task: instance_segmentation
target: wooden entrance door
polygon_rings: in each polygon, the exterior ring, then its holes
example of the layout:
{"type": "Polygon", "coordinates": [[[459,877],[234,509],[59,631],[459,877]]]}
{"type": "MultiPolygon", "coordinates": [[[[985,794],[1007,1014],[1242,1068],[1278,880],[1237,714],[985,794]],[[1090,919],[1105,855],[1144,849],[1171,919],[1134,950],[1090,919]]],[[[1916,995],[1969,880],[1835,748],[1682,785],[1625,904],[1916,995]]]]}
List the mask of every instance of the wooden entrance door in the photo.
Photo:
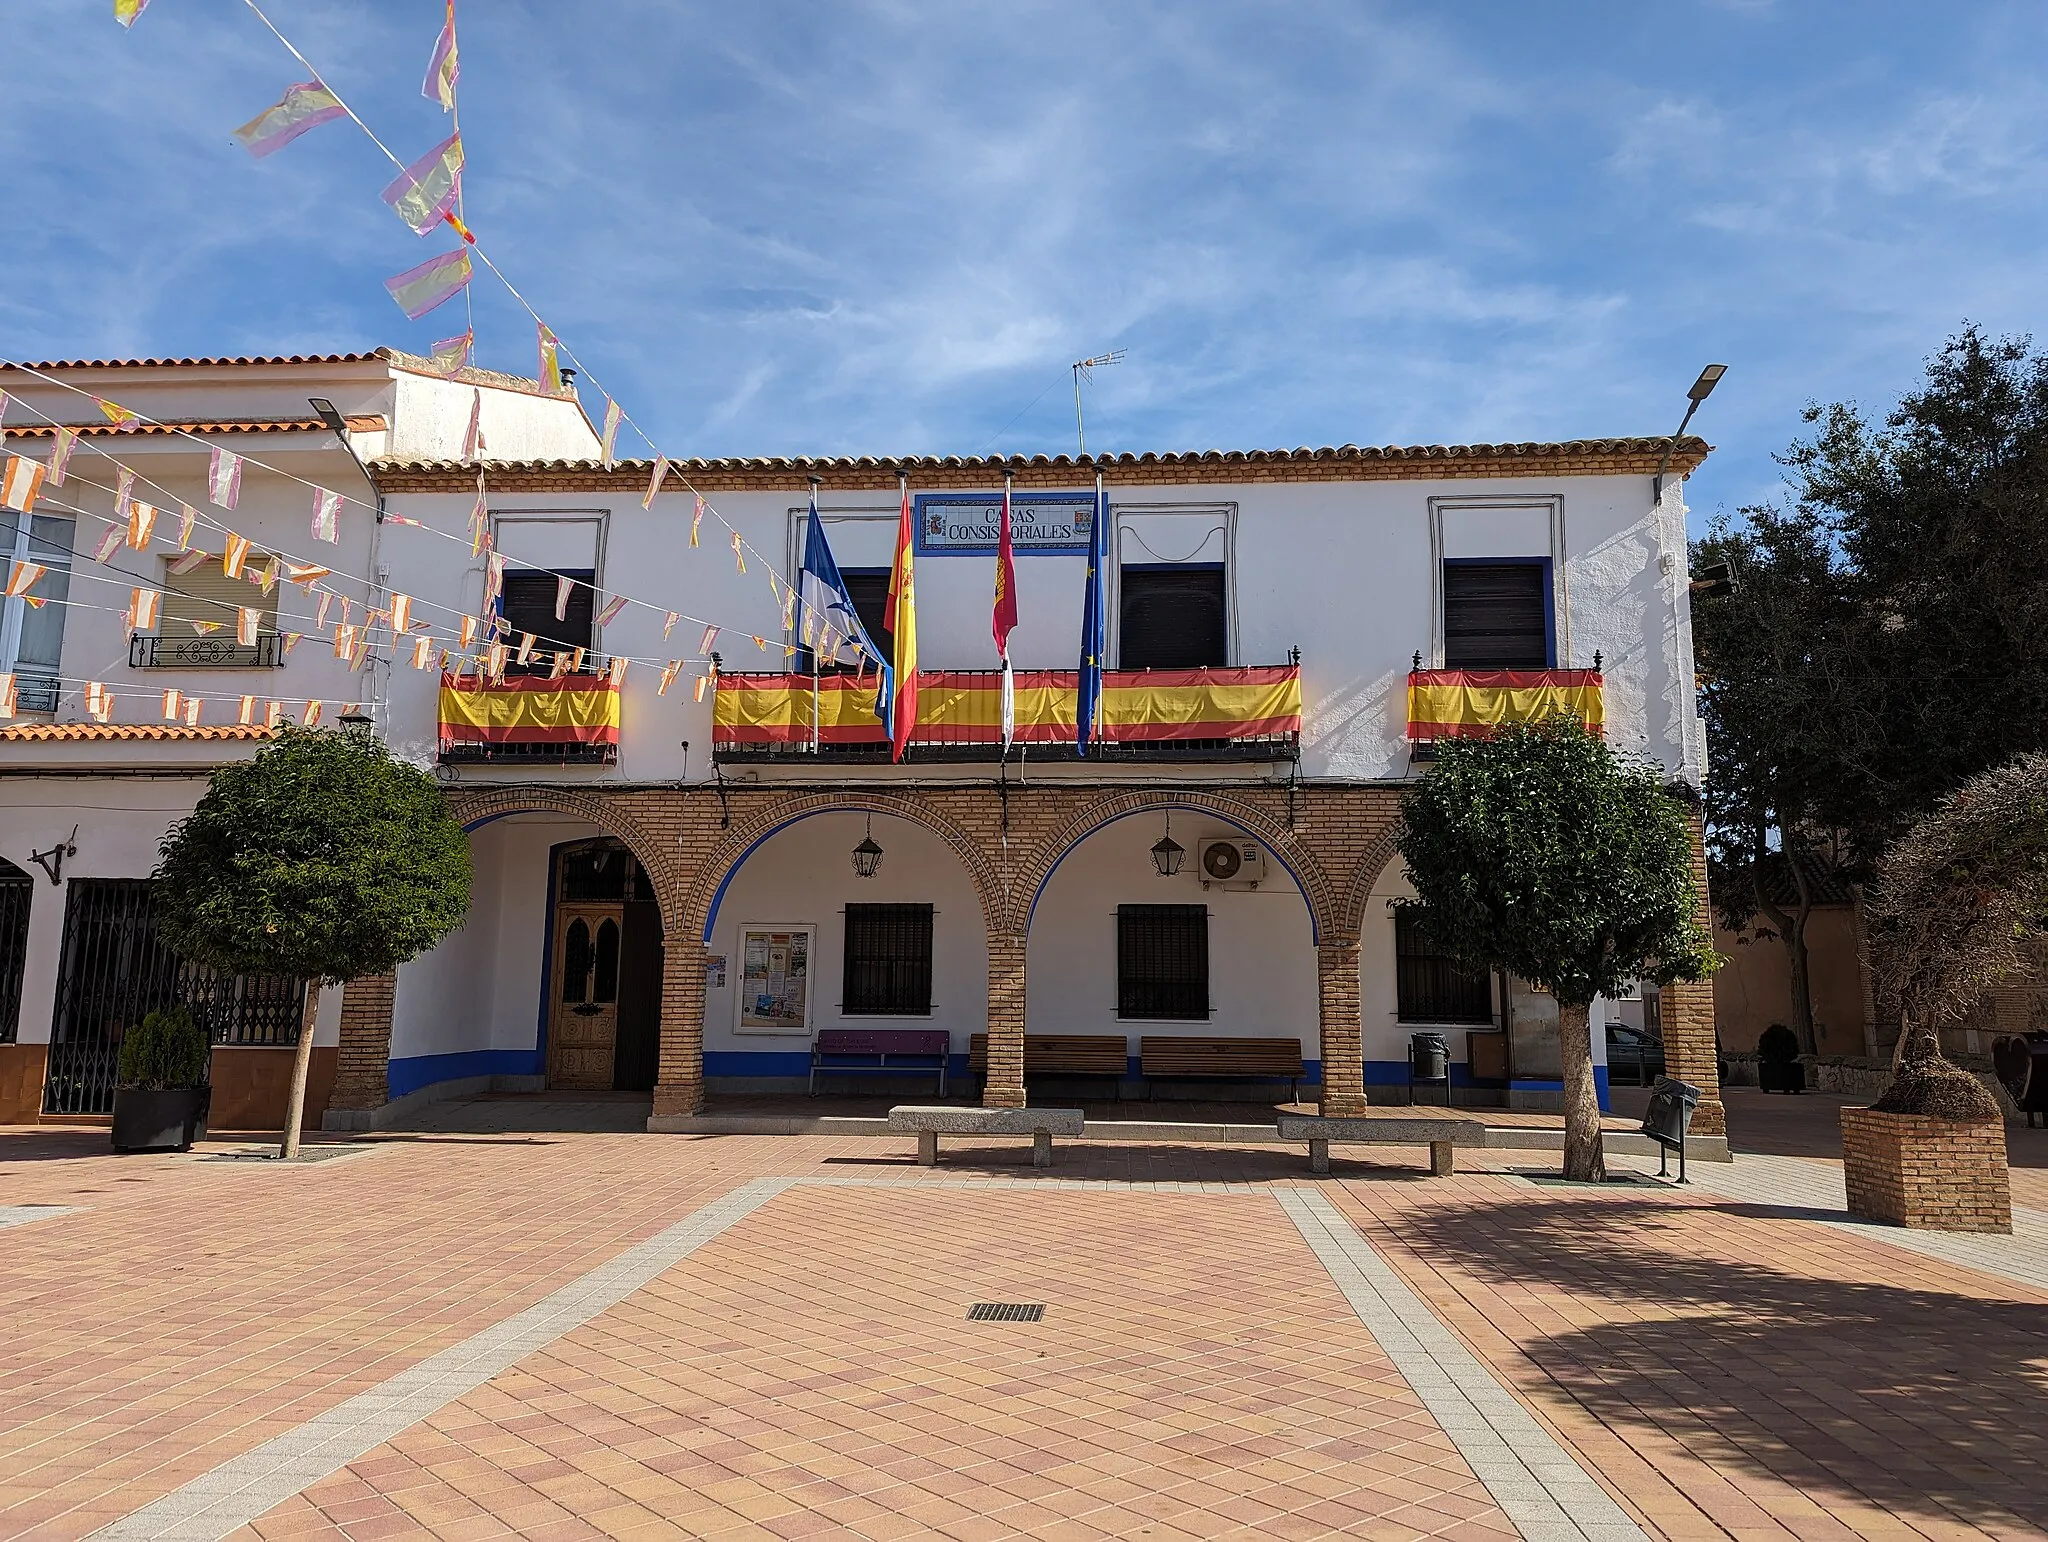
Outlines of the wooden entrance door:
{"type": "Polygon", "coordinates": [[[624,916],[623,904],[563,904],[557,909],[553,1001],[550,1016],[548,1081],[552,1088],[583,1090],[612,1089],[617,1032],[621,952],[624,916]]]}

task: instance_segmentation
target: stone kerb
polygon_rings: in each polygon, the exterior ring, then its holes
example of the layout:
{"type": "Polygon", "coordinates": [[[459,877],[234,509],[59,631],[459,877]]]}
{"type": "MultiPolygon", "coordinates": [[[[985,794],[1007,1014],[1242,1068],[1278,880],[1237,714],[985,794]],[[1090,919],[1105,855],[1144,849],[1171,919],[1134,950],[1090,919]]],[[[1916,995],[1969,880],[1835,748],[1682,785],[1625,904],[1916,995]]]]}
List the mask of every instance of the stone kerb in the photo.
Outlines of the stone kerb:
{"type": "Polygon", "coordinates": [[[2005,1132],[2002,1120],[1960,1121],[1850,1107],[1841,1110],[1845,1175],[1850,1214],[1915,1229],[2008,1233],[2013,1230],[2005,1132]]]}

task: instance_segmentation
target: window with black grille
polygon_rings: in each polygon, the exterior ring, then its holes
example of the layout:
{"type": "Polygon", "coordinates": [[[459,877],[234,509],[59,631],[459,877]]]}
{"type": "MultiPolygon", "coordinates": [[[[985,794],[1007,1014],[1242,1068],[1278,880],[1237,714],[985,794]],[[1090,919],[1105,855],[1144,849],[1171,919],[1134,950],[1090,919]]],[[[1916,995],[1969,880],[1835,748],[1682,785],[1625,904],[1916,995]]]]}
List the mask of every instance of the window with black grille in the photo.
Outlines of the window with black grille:
{"type": "Polygon", "coordinates": [[[931,1010],[934,908],[927,904],[850,904],[846,907],[842,1013],[849,1015],[928,1015],[931,1010]]]}
{"type": "Polygon", "coordinates": [[[1493,1021],[1491,973],[1470,968],[1441,947],[1427,932],[1423,912],[1414,906],[1395,910],[1397,1017],[1402,1022],[1441,1024],[1489,1024],[1493,1021]]]}
{"type": "Polygon", "coordinates": [[[1444,631],[1444,667],[1451,669],[1543,669],[1550,665],[1550,637],[1547,564],[1540,562],[1450,562],[1443,565],[1444,631]]]}
{"type": "Polygon", "coordinates": [[[565,570],[558,572],[509,572],[503,577],[502,613],[509,628],[509,641],[516,651],[525,632],[535,635],[537,653],[525,666],[508,665],[508,673],[545,673],[552,669],[554,652],[594,648],[594,570],[565,570]],[[560,578],[573,580],[561,620],[555,615],[560,578]]]}
{"type": "Polygon", "coordinates": [[[1126,1019],[1205,1020],[1210,1016],[1206,906],[1198,905],[1122,905],[1117,910],[1117,969],[1118,1017],[1126,1019]]]}
{"type": "Polygon", "coordinates": [[[1123,669],[1169,669],[1227,665],[1226,573],[1222,564],[1174,564],[1170,565],[1123,565],[1119,571],[1118,663],[1123,669]]]}

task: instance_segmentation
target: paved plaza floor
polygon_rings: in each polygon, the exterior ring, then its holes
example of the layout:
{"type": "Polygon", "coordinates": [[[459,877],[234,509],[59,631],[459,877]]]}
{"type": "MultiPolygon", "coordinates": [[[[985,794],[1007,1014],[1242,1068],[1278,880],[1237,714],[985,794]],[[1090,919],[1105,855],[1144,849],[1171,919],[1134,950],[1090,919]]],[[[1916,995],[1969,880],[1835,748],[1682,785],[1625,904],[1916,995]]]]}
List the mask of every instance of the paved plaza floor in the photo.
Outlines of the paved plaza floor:
{"type": "Polygon", "coordinates": [[[217,1142],[185,1155],[112,1157],[103,1130],[0,1130],[0,1538],[799,1537],[1098,1538],[2020,1538],[2048,1534],[2048,1166],[2048,1131],[2014,1131],[2016,1236],[1946,1239],[1848,1223],[1823,1137],[1833,1104],[1782,1108],[1737,1091],[1730,1105],[1737,1149],[1748,1117],[1764,1150],[1693,1168],[1694,1184],[1558,1185],[1545,1152],[1483,1150],[1434,1180],[1417,1153],[1339,1149],[1332,1178],[1311,1179],[1299,1147],[1063,1142],[1051,1171],[1033,1170],[1027,1142],[951,1143],[939,1168],[917,1167],[910,1139],[638,1134],[612,1099],[447,1110],[439,1126],[316,1144],[301,1165],[232,1158],[245,1143],[217,1142]],[[976,1321],[977,1302],[1043,1309],[976,1321]]]}

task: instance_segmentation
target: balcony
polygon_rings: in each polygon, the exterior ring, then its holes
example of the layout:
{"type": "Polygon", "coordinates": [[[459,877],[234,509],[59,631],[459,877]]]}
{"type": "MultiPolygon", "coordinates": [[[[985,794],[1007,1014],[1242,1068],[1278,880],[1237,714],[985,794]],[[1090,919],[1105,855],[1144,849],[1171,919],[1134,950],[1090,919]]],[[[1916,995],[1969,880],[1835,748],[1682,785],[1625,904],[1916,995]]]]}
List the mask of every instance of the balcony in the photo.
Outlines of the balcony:
{"type": "Polygon", "coordinates": [[[1409,674],[1407,739],[1418,746],[1418,758],[1428,758],[1422,747],[1447,738],[1488,736],[1502,724],[1541,720],[1562,711],[1577,717],[1596,733],[1604,732],[1603,672],[1595,669],[1496,670],[1414,670],[1409,674]]]}
{"type": "Polygon", "coordinates": [[[197,635],[187,638],[137,634],[130,638],[129,667],[137,669],[242,669],[279,667],[283,662],[279,632],[259,632],[254,645],[239,645],[231,636],[197,635]]]}
{"type": "Polygon", "coordinates": [[[443,675],[439,698],[439,758],[442,764],[541,765],[611,765],[617,762],[620,724],[620,692],[603,673],[577,673],[553,679],[541,675],[511,676],[493,682],[473,674],[443,675]]]}
{"type": "MultiPolygon", "coordinates": [[[[1090,745],[1090,762],[1159,762],[1287,761],[1297,757],[1301,722],[1300,669],[1284,666],[1103,672],[1101,736],[1090,745]]],[[[873,675],[719,674],[714,705],[713,754],[721,762],[802,761],[839,764],[889,761],[890,741],[874,710],[877,684],[873,675]]],[[[1002,758],[1000,671],[919,671],[918,718],[904,759],[919,762],[992,762],[1002,758]]],[[[1017,671],[1015,675],[1015,741],[1029,760],[1075,760],[1078,671],[1017,671]]]]}

